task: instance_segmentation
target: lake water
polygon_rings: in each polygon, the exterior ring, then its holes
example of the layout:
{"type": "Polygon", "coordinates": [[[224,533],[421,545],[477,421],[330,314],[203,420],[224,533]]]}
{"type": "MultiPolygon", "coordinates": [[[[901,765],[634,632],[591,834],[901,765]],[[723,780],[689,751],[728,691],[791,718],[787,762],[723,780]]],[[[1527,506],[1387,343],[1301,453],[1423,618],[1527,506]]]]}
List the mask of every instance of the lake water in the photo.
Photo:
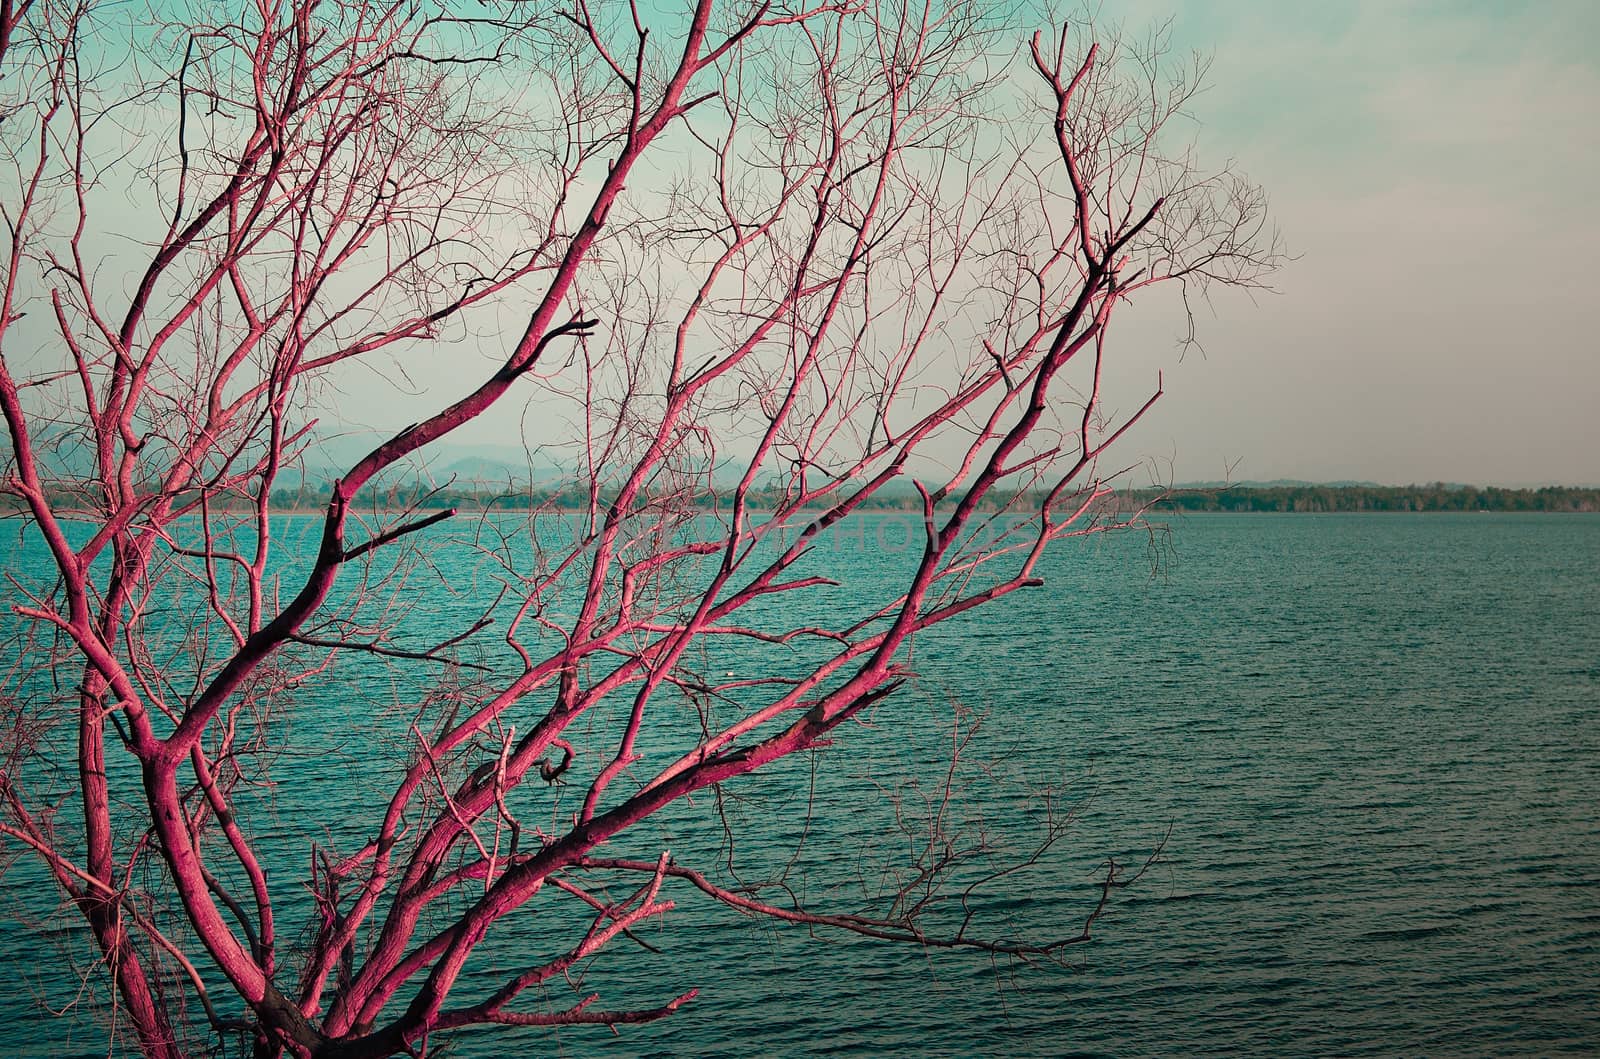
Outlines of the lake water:
{"type": "MultiPolygon", "coordinates": [[[[1131,865],[1167,834],[1163,858],[1133,889],[1122,891],[1066,966],[1026,966],[751,923],[678,894],[681,910],[643,933],[661,955],[618,945],[580,983],[608,1004],[657,1003],[693,985],[702,994],[671,1018],[651,1026],[461,1037],[453,1055],[823,1055],[1594,1054],[1600,1037],[1600,516],[1432,515],[1211,515],[1178,520],[1155,574],[1149,538],[1131,535],[1068,545],[1048,557],[1047,586],[916,643],[917,682],[890,700],[847,744],[738,790],[739,858],[753,877],[787,861],[802,832],[805,845],[790,878],[809,898],[852,912],[901,849],[882,836],[895,804],[916,809],[915,791],[893,785],[894,772],[935,780],[953,700],[984,716],[956,816],[974,827],[980,818],[1023,851],[1023,831],[1042,816],[1034,788],[1053,782],[1078,815],[1070,835],[1038,864],[998,887],[978,910],[1003,933],[1073,933],[1096,898],[1096,870],[1108,855],[1131,865]]],[[[75,987],[52,968],[55,945],[7,920],[0,927],[0,1052],[105,1055],[104,1031],[86,1018],[41,1019],[37,1001],[67,1007],[75,987]]],[[[816,561],[888,577],[897,563],[895,516],[871,516],[816,561]]],[[[286,758],[278,797],[328,799],[352,758],[286,758]]],[[[637,837],[627,851],[648,857],[669,845],[686,862],[703,841],[704,800],[637,837]]],[[[561,923],[537,917],[487,947],[474,973],[491,982],[561,923]]],[[[9,906],[48,910],[20,865],[4,880],[9,906]]],[[[304,864],[304,836],[283,834],[282,857],[304,864]]],[[[301,726],[302,737],[327,738],[338,717],[301,726]]],[[[549,990],[550,1003],[571,1003],[564,983],[549,990]]]]}

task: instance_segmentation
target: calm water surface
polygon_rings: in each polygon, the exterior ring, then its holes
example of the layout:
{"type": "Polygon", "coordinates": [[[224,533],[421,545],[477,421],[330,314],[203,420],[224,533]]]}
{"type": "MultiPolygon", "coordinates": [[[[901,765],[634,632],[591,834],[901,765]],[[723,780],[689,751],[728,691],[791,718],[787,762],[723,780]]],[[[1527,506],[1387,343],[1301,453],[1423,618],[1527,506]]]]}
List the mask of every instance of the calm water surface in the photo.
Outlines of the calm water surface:
{"type": "MultiPolygon", "coordinates": [[[[850,910],[897,849],[879,836],[895,801],[914,806],[915,791],[886,784],[885,756],[910,776],[934,777],[953,700],[985,717],[970,769],[959,819],[987,821],[1022,850],[1025,828],[1043,817],[1035,786],[1052,782],[1078,815],[1068,839],[981,908],[1004,931],[1071,934],[1095,900],[1095,872],[1108,856],[1134,864],[1170,831],[1161,863],[1115,902],[1065,968],[1020,966],[751,924],[680,897],[681,910],[647,936],[663,954],[616,948],[580,984],[612,1004],[653,1004],[697,984],[702,994],[669,1020],[646,1027],[458,1039],[453,1055],[744,1055],[767,1053],[952,1055],[1391,1054],[1593,1054],[1600,1046],[1600,516],[1215,515],[1175,522],[1170,552],[1154,577],[1148,538],[1128,536],[1064,548],[1050,559],[1049,586],[915,645],[916,685],[889,702],[850,746],[740,791],[741,860],[755,876],[786,861],[802,832],[806,843],[791,878],[810,897],[850,910]],[[816,776],[815,813],[805,832],[805,791],[816,776]]],[[[37,1002],[67,1008],[75,988],[52,969],[54,946],[8,921],[0,926],[0,1052],[105,1055],[104,1032],[82,1018],[39,1019],[37,1002]]],[[[899,530],[878,515],[819,555],[818,563],[892,575],[899,530]]],[[[301,780],[280,785],[279,799],[359,797],[333,790],[352,762],[337,755],[285,764],[301,780]]],[[[487,947],[474,973],[492,982],[544,939],[538,919],[487,947]]],[[[704,806],[664,820],[626,852],[697,849],[704,806]]],[[[42,907],[14,872],[4,881],[12,906],[42,907]]],[[[284,833],[285,874],[304,861],[305,838],[284,833]]],[[[315,741],[342,727],[305,722],[298,733],[315,741]]],[[[564,983],[549,1001],[571,1003],[564,983]]]]}

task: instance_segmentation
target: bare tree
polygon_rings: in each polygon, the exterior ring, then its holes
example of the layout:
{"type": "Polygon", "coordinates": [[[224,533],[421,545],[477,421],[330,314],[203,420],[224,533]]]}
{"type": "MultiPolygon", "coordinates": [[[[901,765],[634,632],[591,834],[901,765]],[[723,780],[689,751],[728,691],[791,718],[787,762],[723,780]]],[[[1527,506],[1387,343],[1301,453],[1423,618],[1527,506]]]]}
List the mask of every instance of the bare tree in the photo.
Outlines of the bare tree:
{"type": "MultiPolygon", "coordinates": [[[[1086,936],[1098,906],[1060,936],[1001,941],[958,909],[971,887],[1004,879],[985,842],[957,842],[935,797],[927,845],[874,912],[796,902],[778,878],[736,886],[712,864],[680,863],[637,825],[705,790],[717,806],[748,772],[836,743],[912,674],[906,651],[918,633],[1033,586],[1050,543],[1138,521],[1113,512],[1103,454],[1160,396],[1160,385],[1119,417],[1101,399],[1110,318],[1146,288],[1257,285],[1279,258],[1259,190],[1229,171],[1202,171],[1174,130],[1204,70],[1161,71],[1159,51],[1062,27],[1017,51],[979,5],[697,3],[677,21],[616,4],[505,5],[296,0],[198,9],[186,25],[145,25],[73,0],[0,3],[0,98],[6,169],[0,401],[10,443],[0,487],[50,567],[12,570],[0,835],[41,862],[89,926],[122,1019],[147,1056],[180,1056],[195,1036],[244,1034],[260,1055],[364,1056],[421,1050],[436,1032],[476,1025],[622,1024],[662,1018],[694,996],[692,988],[644,1009],[538,1002],[543,986],[670,909],[677,890],[750,914],[915,944],[1046,959],[1086,936]],[[528,435],[567,470],[576,495],[449,533],[413,488],[420,454],[506,401],[527,402],[528,435]],[[451,358],[460,387],[333,479],[309,543],[296,543],[274,494],[293,489],[336,395],[378,392],[428,357],[451,358]],[[352,844],[333,791],[294,810],[287,846],[309,871],[291,882],[272,806],[299,718],[352,709],[389,735],[360,739],[392,786],[352,844]],[[902,577],[841,585],[814,545],[909,478],[919,540],[902,577]],[[487,987],[462,972],[485,939],[523,909],[569,904],[585,917],[561,948],[487,987]],[[452,548],[495,572],[477,592],[427,595],[452,548]]],[[[1037,857],[1061,836],[1053,815],[1037,857]]]]}

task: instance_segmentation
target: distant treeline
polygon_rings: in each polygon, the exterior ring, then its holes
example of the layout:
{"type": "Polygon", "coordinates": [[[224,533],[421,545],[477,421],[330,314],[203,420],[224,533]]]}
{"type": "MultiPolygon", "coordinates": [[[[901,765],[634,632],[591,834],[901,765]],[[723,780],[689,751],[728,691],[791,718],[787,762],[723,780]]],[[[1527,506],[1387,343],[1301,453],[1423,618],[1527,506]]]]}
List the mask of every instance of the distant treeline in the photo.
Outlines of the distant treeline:
{"type": "MultiPolygon", "coordinates": [[[[363,501],[389,509],[444,509],[479,510],[491,508],[511,510],[587,510],[590,491],[577,485],[502,485],[485,482],[464,482],[440,487],[411,483],[361,491],[363,501]]],[[[326,506],[329,485],[316,488],[272,491],[272,504],[279,510],[319,510],[326,506]]],[[[861,510],[923,510],[915,494],[895,494],[868,497],[861,510]]],[[[778,490],[750,489],[749,503],[753,510],[769,510],[783,500],[778,490]]],[[[603,486],[598,501],[603,510],[616,496],[615,486],[603,486]]],[[[649,496],[646,489],[646,499],[659,505],[670,500],[659,496],[649,496]]],[[[702,496],[694,501],[695,507],[710,507],[710,500],[702,496]]]]}
{"type": "MultiPolygon", "coordinates": [[[[1216,512],[1600,512],[1600,489],[1554,486],[1535,489],[1482,488],[1444,483],[1395,487],[1360,484],[1331,485],[1293,484],[1121,491],[1097,506],[1123,513],[1147,505],[1155,511],[1216,512]]],[[[451,484],[442,488],[415,483],[363,490],[360,504],[382,509],[526,510],[531,509],[583,510],[589,503],[588,491],[574,486],[498,486],[482,481],[451,484]]],[[[274,489],[271,505],[279,511],[317,511],[327,506],[329,485],[274,489]]],[[[906,489],[890,488],[860,504],[861,511],[921,511],[920,497],[906,489]]],[[[72,489],[59,485],[46,488],[47,499],[61,510],[95,510],[97,497],[85,484],[72,489]]],[[[748,497],[752,511],[772,510],[785,499],[778,490],[756,487],[748,497]]],[[[250,497],[241,493],[212,497],[213,510],[245,510],[254,505],[250,497]]],[[[24,506],[18,497],[0,494],[0,515],[20,511],[24,506]]],[[[1010,504],[1014,494],[996,492],[982,508],[989,511],[1010,504]]],[[[601,507],[612,502],[614,490],[601,490],[601,507]]],[[[702,495],[694,506],[708,509],[717,505],[702,495]]],[[[655,496],[648,503],[671,505],[671,498],[655,496]]],[[[1027,510],[1033,503],[1023,497],[1018,509],[1027,510]]]]}
{"type": "MultiPolygon", "coordinates": [[[[571,483],[557,486],[500,485],[484,482],[466,482],[437,487],[414,483],[362,490],[361,502],[387,508],[445,509],[479,510],[489,508],[516,510],[540,509],[585,510],[591,501],[588,489],[571,483]]],[[[328,503],[329,485],[314,489],[276,489],[271,496],[278,509],[320,509],[328,503]]],[[[870,496],[861,506],[861,510],[920,510],[920,501],[914,493],[900,492],[870,496]]],[[[753,510],[770,510],[784,500],[780,490],[757,487],[751,490],[747,501],[753,510]]],[[[616,498],[616,487],[603,486],[597,500],[602,509],[616,498]]],[[[713,498],[702,494],[691,501],[696,508],[712,508],[713,498]]],[[[646,491],[647,503],[672,504],[672,498],[651,495],[646,491]]],[[[726,494],[718,501],[723,507],[732,502],[726,494]]]]}
{"type": "MultiPolygon", "coordinates": [[[[1235,487],[1198,490],[1176,489],[1155,504],[1157,509],[1199,512],[1588,512],[1600,511],[1600,489],[1553,486],[1536,489],[1516,489],[1438,484],[1393,487],[1372,485],[1302,485],[1235,487]]],[[[1156,499],[1157,493],[1144,493],[1141,498],[1156,499]]]]}
{"type": "MultiPolygon", "coordinates": [[[[418,482],[364,488],[357,497],[356,509],[401,510],[586,510],[590,502],[589,490],[577,486],[503,485],[486,482],[468,482],[439,487],[418,482]]],[[[281,512],[320,512],[327,507],[332,487],[326,484],[274,489],[270,497],[272,509],[281,512]]],[[[88,482],[47,484],[45,490],[46,500],[60,511],[91,511],[100,509],[99,492],[88,482]]],[[[888,491],[865,499],[857,508],[863,511],[921,511],[921,500],[910,491],[888,491]]],[[[252,494],[230,490],[214,494],[208,501],[212,510],[238,513],[255,507],[252,494]]],[[[747,503],[753,511],[772,510],[786,499],[780,490],[759,488],[751,489],[747,503]]],[[[708,510],[732,503],[727,494],[714,498],[701,493],[688,501],[694,507],[708,510]]],[[[0,492],[0,515],[21,512],[27,508],[22,498],[0,492]]],[[[674,497],[651,494],[647,490],[636,506],[670,507],[680,502],[674,497]]],[[[604,510],[616,497],[615,487],[602,487],[597,501],[604,510]]],[[[1011,498],[1013,494],[997,494],[980,508],[991,511],[1011,498]]],[[[198,500],[198,494],[180,493],[173,500],[180,509],[198,500]]],[[[811,506],[820,509],[825,505],[820,501],[811,506]]]]}
{"type": "MultiPolygon", "coordinates": [[[[1156,510],[1228,512],[1595,512],[1600,511],[1600,489],[1567,487],[1515,489],[1437,483],[1408,486],[1290,484],[1199,489],[1175,488],[1164,493],[1148,490],[1123,492],[1109,499],[1108,506],[1121,510],[1153,502],[1156,510]]],[[[582,509],[589,503],[587,490],[569,484],[563,487],[497,488],[481,483],[465,483],[432,490],[415,485],[376,491],[380,506],[479,509],[487,507],[582,509]]],[[[920,498],[906,489],[888,489],[865,500],[860,511],[921,510],[920,498]]],[[[319,507],[326,502],[326,487],[318,494],[279,489],[272,498],[279,507],[319,507]]],[[[753,489],[748,501],[754,510],[771,509],[784,500],[779,490],[753,489]]],[[[996,493],[984,507],[993,509],[1012,500],[1010,493],[996,493]]],[[[610,490],[602,490],[602,506],[612,499],[610,490]]],[[[709,506],[708,498],[702,497],[698,506],[709,506]]]]}

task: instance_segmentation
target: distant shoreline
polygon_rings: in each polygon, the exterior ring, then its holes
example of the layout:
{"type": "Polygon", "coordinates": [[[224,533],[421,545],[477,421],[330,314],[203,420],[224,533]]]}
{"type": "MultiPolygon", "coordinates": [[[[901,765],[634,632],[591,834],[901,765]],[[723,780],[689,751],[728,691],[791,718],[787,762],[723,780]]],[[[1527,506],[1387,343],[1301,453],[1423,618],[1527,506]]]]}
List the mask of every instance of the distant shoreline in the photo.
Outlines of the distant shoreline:
{"type": "Polygon", "coordinates": [[[1557,486],[1527,489],[1436,484],[1398,487],[1361,485],[1299,485],[1171,490],[1164,499],[1154,492],[1135,493],[1131,496],[1153,499],[1160,510],[1202,513],[1456,513],[1587,513],[1600,512],[1600,489],[1557,486]]]}
{"type": "MultiPolygon", "coordinates": [[[[1245,513],[1284,514],[1374,513],[1600,513],[1600,488],[1549,486],[1530,490],[1437,484],[1419,486],[1329,485],[1302,484],[1261,486],[1186,487],[1122,490],[1100,503],[1100,511],[1124,514],[1145,506],[1155,514],[1245,513]]],[[[492,486],[488,483],[468,483],[439,489],[390,488],[356,501],[353,510],[371,512],[438,511],[579,514],[588,511],[588,497],[573,487],[554,488],[492,486]]],[[[274,514],[322,514],[328,493],[323,489],[275,489],[272,500],[274,514]]],[[[859,509],[862,513],[922,513],[921,500],[910,488],[897,483],[867,500],[859,509]]],[[[90,512],[91,506],[63,490],[49,498],[61,514],[90,512]]],[[[774,511],[780,496],[757,488],[747,497],[751,513],[774,511]]],[[[213,505],[213,510],[240,513],[253,507],[253,499],[241,495],[213,505]]],[[[14,496],[0,498],[0,517],[20,514],[26,509],[14,496]]],[[[994,512],[1014,500],[1013,495],[999,495],[983,507],[994,512]]],[[[725,504],[696,504],[702,511],[728,510],[725,504]]],[[[1019,515],[1037,501],[1022,496],[1019,515]]],[[[802,510],[822,511],[823,504],[802,510]]],[[[610,498],[600,496],[602,509],[610,498]]]]}

